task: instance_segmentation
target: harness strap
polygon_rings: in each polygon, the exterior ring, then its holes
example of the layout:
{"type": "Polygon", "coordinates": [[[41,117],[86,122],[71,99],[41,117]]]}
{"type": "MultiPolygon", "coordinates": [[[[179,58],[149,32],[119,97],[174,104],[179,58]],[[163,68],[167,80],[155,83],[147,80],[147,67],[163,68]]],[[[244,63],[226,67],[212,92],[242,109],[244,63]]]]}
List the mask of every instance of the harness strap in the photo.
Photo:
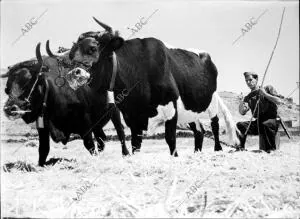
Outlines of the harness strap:
{"type": "Polygon", "coordinates": [[[48,79],[45,79],[45,83],[46,89],[43,101],[42,107],[42,111],[41,115],[39,115],[36,121],[36,125],[37,129],[45,128],[44,123],[44,115],[46,111],[47,102],[49,90],[49,84],[47,80],[48,79]]]}
{"type": "Polygon", "coordinates": [[[45,112],[45,108],[46,110],[48,96],[49,90],[49,84],[47,80],[45,79],[46,90],[45,95],[43,101],[43,103],[42,116],[45,112]]]}
{"type": "Polygon", "coordinates": [[[109,90],[107,92],[107,102],[110,103],[115,103],[114,97],[114,93],[113,91],[115,84],[116,75],[117,71],[117,64],[118,66],[117,58],[115,52],[113,52],[112,56],[113,64],[112,75],[110,83],[109,90]]]}
{"type": "Polygon", "coordinates": [[[25,98],[25,101],[29,103],[29,100],[31,96],[33,91],[35,88],[40,76],[42,75],[42,71],[41,73],[40,71],[33,85],[27,98],[25,98]]]}
{"type": "Polygon", "coordinates": [[[113,62],[113,66],[112,75],[109,88],[109,91],[113,91],[115,84],[116,75],[117,71],[117,64],[118,66],[116,55],[114,51],[112,55],[113,62]]]}

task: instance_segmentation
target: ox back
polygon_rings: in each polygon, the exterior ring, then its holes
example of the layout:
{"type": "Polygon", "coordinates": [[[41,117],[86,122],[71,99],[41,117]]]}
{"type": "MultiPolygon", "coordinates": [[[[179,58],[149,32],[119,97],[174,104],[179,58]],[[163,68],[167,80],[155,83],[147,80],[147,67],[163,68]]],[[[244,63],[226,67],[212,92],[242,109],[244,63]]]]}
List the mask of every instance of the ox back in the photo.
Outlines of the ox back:
{"type": "MultiPolygon", "coordinates": [[[[169,49],[159,40],[152,38],[136,39],[125,41],[123,46],[116,52],[119,64],[116,82],[116,96],[124,88],[132,88],[131,93],[126,100],[126,104],[122,103],[119,106],[122,111],[130,117],[135,118],[143,130],[147,130],[147,122],[149,117],[154,117],[157,113],[156,108],[160,105],[165,105],[171,102],[175,102],[180,95],[186,109],[196,112],[201,112],[206,110],[211,101],[212,95],[215,91],[217,86],[217,70],[210,57],[207,53],[199,54],[198,55],[192,52],[180,49],[169,49]],[[134,87],[137,82],[139,84],[134,87]]],[[[110,79],[110,75],[104,77],[100,74],[94,73],[95,79],[92,83],[92,86],[100,87],[102,83],[109,83],[102,78],[110,79]]]]}
{"type": "Polygon", "coordinates": [[[212,94],[216,91],[217,85],[217,70],[208,53],[194,54],[196,53],[180,49],[168,49],[168,57],[170,65],[171,71],[174,77],[178,87],[180,94],[180,96],[184,104],[186,110],[191,110],[195,112],[202,112],[206,110],[210,103],[212,98],[212,94]]]}

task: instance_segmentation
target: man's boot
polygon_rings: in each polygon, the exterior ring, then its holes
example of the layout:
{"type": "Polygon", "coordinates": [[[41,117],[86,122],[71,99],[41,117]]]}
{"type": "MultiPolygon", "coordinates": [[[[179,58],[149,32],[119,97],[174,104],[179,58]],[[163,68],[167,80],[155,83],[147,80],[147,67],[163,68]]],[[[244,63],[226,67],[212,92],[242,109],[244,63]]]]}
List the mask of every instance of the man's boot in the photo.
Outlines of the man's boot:
{"type": "Polygon", "coordinates": [[[237,131],[237,135],[239,139],[240,143],[241,144],[237,147],[237,151],[244,151],[245,149],[246,135],[245,135],[241,133],[238,133],[237,131]]]}

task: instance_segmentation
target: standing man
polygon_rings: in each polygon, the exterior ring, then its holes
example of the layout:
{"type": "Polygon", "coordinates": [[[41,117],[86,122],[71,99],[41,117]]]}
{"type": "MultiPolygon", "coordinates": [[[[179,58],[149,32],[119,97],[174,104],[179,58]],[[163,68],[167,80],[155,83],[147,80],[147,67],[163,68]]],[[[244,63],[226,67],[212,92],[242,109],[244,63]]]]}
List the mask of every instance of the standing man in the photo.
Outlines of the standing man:
{"type": "Polygon", "coordinates": [[[272,150],[276,150],[275,138],[278,130],[279,124],[276,120],[278,116],[277,113],[277,104],[282,103],[275,89],[270,85],[266,86],[262,88],[258,86],[258,75],[253,72],[245,72],[244,75],[247,86],[249,87],[251,91],[242,101],[239,106],[239,111],[241,115],[245,115],[250,109],[253,115],[253,119],[250,125],[249,129],[247,133],[245,133],[249,125],[250,121],[242,122],[237,122],[237,127],[240,131],[242,135],[240,137],[241,145],[239,149],[243,150],[245,147],[246,135],[259,135],[262,139],[265,146],[262,149],[269,153],[272,150]],[[257,100],[259,103],[256,108],[257,100]]]}

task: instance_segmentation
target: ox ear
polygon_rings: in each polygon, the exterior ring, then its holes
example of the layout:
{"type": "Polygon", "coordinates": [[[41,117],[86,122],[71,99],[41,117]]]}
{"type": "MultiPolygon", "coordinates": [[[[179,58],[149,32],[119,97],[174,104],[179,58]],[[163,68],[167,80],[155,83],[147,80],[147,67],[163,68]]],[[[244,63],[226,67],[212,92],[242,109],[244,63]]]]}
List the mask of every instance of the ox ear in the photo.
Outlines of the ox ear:
{"type": "Polygon", "coordinates": [[[120,37],[116,36],[118,37],[113,37],[110,41],[108,46],[109,50],[114,51],[120,48],[124,43],[124,39],[120,37]]]}
{"type": "Polygon", "coordinates": [[[3,74],[2,75],[1,73],[0,78],[8,78],[9,74],[7,73],[3,74]]]}

